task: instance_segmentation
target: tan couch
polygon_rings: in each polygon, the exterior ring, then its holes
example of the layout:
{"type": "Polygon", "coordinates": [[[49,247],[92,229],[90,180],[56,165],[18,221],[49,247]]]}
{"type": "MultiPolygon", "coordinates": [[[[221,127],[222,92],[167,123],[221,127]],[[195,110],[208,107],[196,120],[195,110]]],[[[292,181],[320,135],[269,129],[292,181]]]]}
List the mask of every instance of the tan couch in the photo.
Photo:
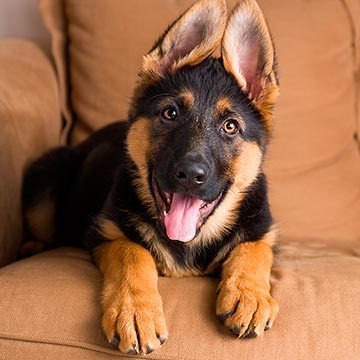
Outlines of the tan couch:
{"type": "MultiPolygon", "coordinates": [[[[273,272],[274,297],[280,301],[281,311],[273,330],[256,339],[240,341],[223,329],[214,316],[214,303],[217,280],[208,278],[160,279],[159,284],[170,333],[169,341],[158,351],[146,356],[151,359],[360,359],[360,338],[358,334],[360,319],[360,163],[358,134],[360,127],[360,4],[358,0],[261,0],[260,4],[268,18],[277,46],[280,69],[281,89],[274,139],[267,161],[272,206],[282,232],[280,251],[273,272]]],[[[0,40],[0,213],[0,264],[7,265],[0,270],[0,359],[109,359],[134,357],[121,354],[106,342],[100,328],[100,300],[101,276],[84,251],[67,248],[57,249],[14,263],[21,238],[20,204],[19,199],[22,170],[26,163],[50,147],[67,141],[75,143],[97,128],[116,119],[124,118],[141,57],[170,20],[190,4],[190,0],[40,0],[40,9],[52,39],[52,59],[48,58],[40,47],[30,41],[6,39],[0,40]]]]}

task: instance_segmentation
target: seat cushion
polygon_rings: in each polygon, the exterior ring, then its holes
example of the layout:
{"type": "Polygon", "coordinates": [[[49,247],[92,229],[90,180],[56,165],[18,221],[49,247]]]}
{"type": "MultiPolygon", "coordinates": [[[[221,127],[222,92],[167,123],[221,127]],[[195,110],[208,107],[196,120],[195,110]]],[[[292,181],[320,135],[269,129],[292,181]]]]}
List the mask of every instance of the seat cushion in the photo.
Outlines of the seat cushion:
{"type": "MultiPolygon", "coordinates": [[[[280,301],[281,311],[273,329],[257,339],[240,340],[221,327],[214,315],[214,303],[217,280],[209,278],[186,278],[180,279],[160,278],[159,287],[171,336],[163,348],[147,356],[148,359],[186,359],[203,360],[246,359],[268,360],[287,359],[358,359],[360,352],[360,339],[358,335],[360,316],[358,305],[360,294],[360,249],[331,248],[315,243],[305,246],[296,243],[283,245],[273,272],[273,295],[280,301]]],[[[0,269],[0,358],[15,359],[38,359],[98,359],[135,358],[120,353],[105,341],[100,326],[100,300],[101,276],[84,251],[67,248],[61,248],[38,255],[0,269]]]]}

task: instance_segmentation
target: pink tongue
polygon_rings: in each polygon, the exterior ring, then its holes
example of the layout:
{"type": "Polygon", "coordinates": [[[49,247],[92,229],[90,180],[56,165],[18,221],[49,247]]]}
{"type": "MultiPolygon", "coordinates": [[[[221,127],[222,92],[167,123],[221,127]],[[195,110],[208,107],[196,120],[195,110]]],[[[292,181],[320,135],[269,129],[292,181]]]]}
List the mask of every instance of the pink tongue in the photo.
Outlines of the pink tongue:
{"type": "Polygon", "coordinates": [[[195,198],[188,195],[183,195],[178,193],[174,193],[173,196],[170,211],[166,214],[164,219],[166,231],[168,238],[174,240],[178,240],[183,242],[187,242],[191,240],[195,237],[196,233],[196,228],[198,221],[200,213],[200,207],[204,201],[195,198]]]}

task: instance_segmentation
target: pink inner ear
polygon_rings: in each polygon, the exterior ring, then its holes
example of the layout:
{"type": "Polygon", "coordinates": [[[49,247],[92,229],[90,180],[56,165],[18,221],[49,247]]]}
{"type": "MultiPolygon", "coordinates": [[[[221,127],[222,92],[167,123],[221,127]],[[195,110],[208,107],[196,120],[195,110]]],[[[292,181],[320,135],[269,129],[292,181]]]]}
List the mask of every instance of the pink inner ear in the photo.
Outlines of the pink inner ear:
{"type": "Polygon", "coordinates": [[[172,39],[172,44],[169,53],[164,56],[160,65],[161,71],[164,73],[166,73],[176,61],[183,58],[189,54],[203,41],[205,32],[206,32],[206,27],[205,23],[200,22],[196,22],[187,25],[183,30],[172,39]]]}
{"type": "Polygon", "coordinates": [[[259,74],[259,68],[260,46],[259,41],[247,39],[242,43],[239,44],[237,53],[238,59],[238,64],[240,73],[242,74],[246,81],[246,90],[251,98],[256,99],[260,94],[262,90],[262,85],[261,74],[259,74]]]}

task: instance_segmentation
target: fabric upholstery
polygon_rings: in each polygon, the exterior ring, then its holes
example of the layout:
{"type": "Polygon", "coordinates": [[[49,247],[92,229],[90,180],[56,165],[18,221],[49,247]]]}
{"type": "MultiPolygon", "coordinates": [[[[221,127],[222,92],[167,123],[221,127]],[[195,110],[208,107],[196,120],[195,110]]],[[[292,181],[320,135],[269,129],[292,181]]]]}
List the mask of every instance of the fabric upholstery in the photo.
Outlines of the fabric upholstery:
{"type": "Polygon", "coordinates": [[[20,204],[21,182],[24,165],[31,159],[37,157],[50,147],[58,144],[60,132],[61,122],[55,75],[51,63],[40,47],[30,41],[10,39],[1,39],[0,44],[0,121],[1,125],[0,138],[0,172],[1,176],[0,187],[0,266],[7,264],[15,258],[22,235],[21,230],[20,204]]]}
{"type": "Polygon", "coordinates": [[[39,1],[40,12],[48,14],[43,18],[45,24],[50,31],[51,37],[51,49],[55,65],[56,72],[60,106],[61,112],[65,121],[64,125],[62,129],[61,144],[65,144],[73,121],[73,117],[70,110],[69,89],[70,87],[68,71],[68,39],[66,36],[66,29],[67,23],[64,12],[63,2],[58,0],[49,2],[39,1]]]}
{"type": "MultiPolygon", "coordinates": [[[[356,220],[360,211],[360,168],[359,149],[354,137],[357,131],[358,101],[358,83],[354,75],[358,69],[359,37],[359,3],[354,0],[309,1],[305,0],[271,0],[259,2],[267,17],[276,43],[280,68],[281,94],[277,108],[274,138],[268,157],[266,168],[270,181],[271,204],[283,235],[302,239],[321,239],[328,242],[335,242],[339,239],[352,242],[359,240],[360,222],[356,220]]],[[[44,18],[53,37],[54,45],[54,55],[59,73],[68,73],[71,86],[70,103],[76,121],[71,137],[71,142],[77,142],[94,130],[116,119],[126,119],[128,105],[141,58],[170,21],[190,5],[193,1],[141,0],[128,1],[106,0],[66,0],[62,1],[40,0],[44,18]],[[55,46],[60,36],[62,45],[67,38],[68,61],[64,61],[65,55],[55,46]],[[60,28],[53,23],[60,23],[61,16],[65,16],[67,26],[60,28]],[[62,4],[62,11],[53,11],[62,4]]],[[[66,93],[66,82],[61,82],[60,86],[62,96],[66,93]]],[[[63,106],[63,111],[69,112],[69,108],[63,106]]]]}
{"type": "MultiPolygon", "coordinates": [[[[168,341],[161,349],[143,358],[154,359],[221,360],[240,359],[274,360],[291,359],[309,359],[354,360],[360,357],[360,338],[356,336],[360,317],[358,302],[360,294],[360,247],[351,249],[330,247],[316,242],[305,246],[292,241],[290,245],[284,244],[273,272],[273,295],[280,301],[281,311],[273,329],[257,339],[239,340],[221,326],[214,314],[214,303],[217,280],[208,278],[188,278],[180,279],[160,278],[159,284],[170,334],[168,341]]],[[[100,328],[100,296],[101,276],[84,251],[67,248],[61,248],[10,265],[0,270],[0,280],[2,292],[0,299],[0,357],[8,360],[49,358],[54,359],[102,359],[133,358],[120,353],[105,341],[100,328]]]]}
{"type": "MultiPolygon", "coordinates": [[[[273,144],[268,155],[267,172],[270,178],[271,202],[282,233],[281,250],[273,272],[273,295],[280,301],[281,311],[273,329],[260,338],[240,341],[223,329],[214,316],[214,303],[217,280],[208,278],[160,279],[159,284],[171,337],[163,348],[145,357],[136,358],[197,360],[208,359],[300,359],[358,359],[360,352],[358,300],[360,296],[360,224],[358,217],[360,206],[360,174],[359,149],[354,137],[359,127],[359,76],[360,55],[360,3],[356,0],[292,0],[261,0],[260,4],[268,18],[277,45],[281,79],[281,95],[278,107],[273,144]]],[[[24,41],[0,41],[0,120],[3,128],[0,134],[0,214],[0,265],[13,259],[20,240],[21,227],[19,198],[21,173],[25,163],[59,141],[60,111],[67,122],[60,141],[65,142],[72,125],[71,143],[77,142],[102,125],[125,117],[141,56],[151,47],[153,41],[171,20],[193,1],[145,0],[39,0],[45,23],[51,34],[56,76],[45,54],[36,46],[24,41]]],[[[0,268],[0,359],[130,359],[135,357],[121,354],[105,342],[100,325],[101,276],[84,251],[61,248],[0,268]]]]}

